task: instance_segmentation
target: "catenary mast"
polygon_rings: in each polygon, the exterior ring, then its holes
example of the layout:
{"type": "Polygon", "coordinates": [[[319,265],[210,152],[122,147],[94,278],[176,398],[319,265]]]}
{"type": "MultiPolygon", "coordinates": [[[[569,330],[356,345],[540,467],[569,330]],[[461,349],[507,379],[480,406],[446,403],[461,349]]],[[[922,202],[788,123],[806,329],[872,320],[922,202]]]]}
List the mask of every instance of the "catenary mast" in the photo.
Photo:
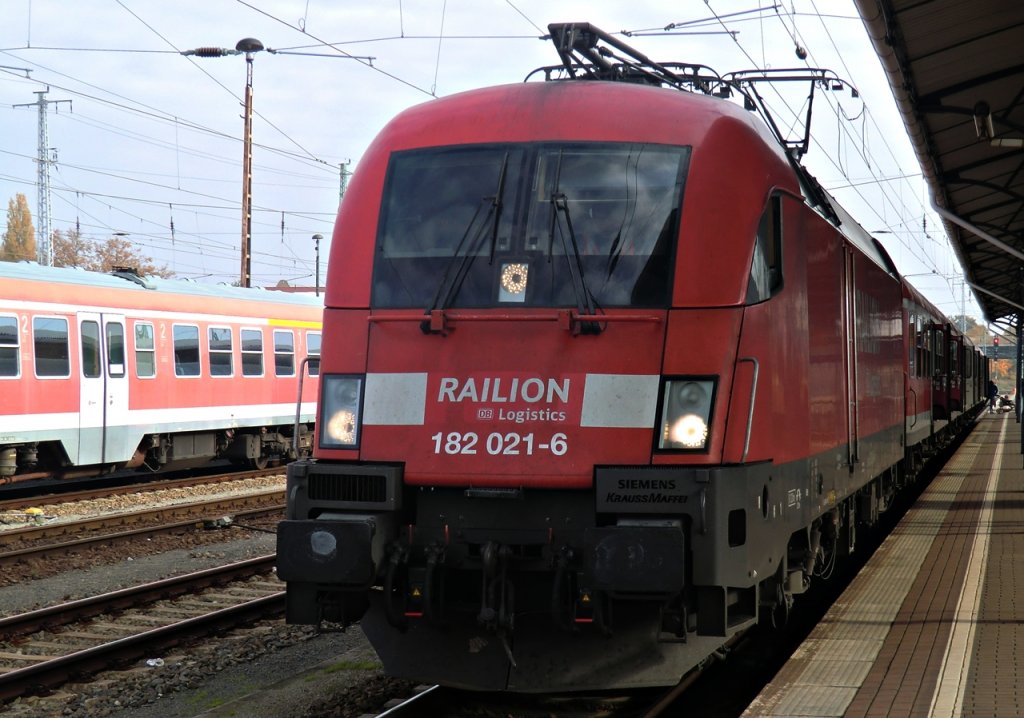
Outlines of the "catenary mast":
{"type": "Polygon", "coordinates": [[[39,115],[38,126],[38,152],[37,161],[38,165],[37,184],[37,216],[36,220],[37,232],[37,261],[43,265],[50,266],[53,262],[53,253],[50,230],[50,199],[49,166],[51,162],[48,156],[47,115],[47,105],[65,102],[71,104],[72,100],[47,100],[44,96],[50,91],[48,86],[46,90],[36,92],[37,102],[18,105],[14,107],[37,106],[39,115]]]}

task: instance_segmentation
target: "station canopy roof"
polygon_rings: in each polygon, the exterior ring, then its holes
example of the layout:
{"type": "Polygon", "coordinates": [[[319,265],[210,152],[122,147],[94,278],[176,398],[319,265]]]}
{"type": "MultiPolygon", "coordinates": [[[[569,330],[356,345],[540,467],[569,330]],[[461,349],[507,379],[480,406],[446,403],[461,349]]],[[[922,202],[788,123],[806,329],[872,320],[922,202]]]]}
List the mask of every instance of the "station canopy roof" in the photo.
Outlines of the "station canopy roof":
{"type": "Polygon", "coordinates": [[[880,58],[940,216],[987,321],[1007,324],[1024,311],[1024,86],[1024,3],[1020,0],[854,0],[880,58]]]}

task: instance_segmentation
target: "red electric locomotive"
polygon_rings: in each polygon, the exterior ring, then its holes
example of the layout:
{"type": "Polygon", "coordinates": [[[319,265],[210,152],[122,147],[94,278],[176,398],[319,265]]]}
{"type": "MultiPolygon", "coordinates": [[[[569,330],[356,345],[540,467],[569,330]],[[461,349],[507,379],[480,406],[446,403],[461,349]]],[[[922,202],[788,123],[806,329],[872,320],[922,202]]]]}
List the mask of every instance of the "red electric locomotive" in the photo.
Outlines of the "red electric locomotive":
{"type": "Polygon", "coordinates": [[[46,477],[73,477],[129,468],[149,472],[200,465],[218,457],[256,466],[309,454],[317,379],[303,381],[303,404],[297,421],[295,402],[302,362],[309,356],[316,369],[320,351],[322,307],[319,299],[283,293],[142,277],[128,271],[106,274],[25,263],[0,263],[0,484],[46,477]]]}
{"type": "MultiPolygon", "coordinates": [[[[478,689],[550,691],[672,684],[766,614],[783,614],[816,573],[854,545],[854,525],[877,517],[900,482],[911,429],[930,427],[914,441],[940,443],[932,389],[907,379],[918,337],[903,332],[909,317],[933,338],[942,317],[900,280],[884,250],[828,197],[757,117],[725,99],[673,89],[687,69],[651,63],[612,65],[595,48],[600,40],[625,54],[625,46],[587,24],[550,27],[564,57],[583,51],[594,64],[565,60],[567,79],[475,90],[408,109],[387,125],[368,150],[338,212],[324,319],[325,344],[315,458],[289,465],[288,518],[278,528],[278,574],[288,582],[288,620],[293,623],[360,622],[390,674],[478,689]],[[908,417],[907,395],[920,402],[908,417]]],[[[691,85],[718,91],[743,85],[700,76],[691,85]]]]}

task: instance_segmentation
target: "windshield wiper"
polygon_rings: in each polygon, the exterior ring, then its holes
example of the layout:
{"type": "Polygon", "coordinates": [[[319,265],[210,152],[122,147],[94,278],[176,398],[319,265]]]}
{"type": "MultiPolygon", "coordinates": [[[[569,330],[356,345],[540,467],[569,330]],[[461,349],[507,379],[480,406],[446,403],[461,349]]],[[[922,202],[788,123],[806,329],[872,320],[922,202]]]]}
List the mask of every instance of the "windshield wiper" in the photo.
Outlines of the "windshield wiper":
{"type": "MultiPolygon", "coordinates": [[[[482,197],[455,250],[446,267],[431,305],[426,309],[425,314],[430,316],[450,306],[464,281],[482,240],[490,235],[489,263],[493,263],[497,236],[503,204],[503,195],[510,153],[506,152],[502,162],[494,195],[482,197]],[[487,205],[487,212],[482,222],[477,222],[482,210],[487,205]]],[[[444,333],[443,326],[435,326],[431,320],[426,320],[420,324],[423,333],[444,333]]]]}
{"type": "MultiPolygon", "coordinates": [[[[577,310],[580,315],[593,316],[596,312],[595,301],[586,284],[585,274],[569,208],[568,198],[559,188],[561,161],[560,157],[555,176],[554,189],[550,197],[552,206],[551,223],[549,230],[549,257],[551,257],[555,232],[557,228],[567,262],[574,295],[577,303],[577,310]],[[560,215],[564,219],[565,231],[562,230],[562,225],[558,220],[560,215]]],[[[580,323],[580,334],[599,334],[603,329],[598,322],[588,321],[580,323]]]]}

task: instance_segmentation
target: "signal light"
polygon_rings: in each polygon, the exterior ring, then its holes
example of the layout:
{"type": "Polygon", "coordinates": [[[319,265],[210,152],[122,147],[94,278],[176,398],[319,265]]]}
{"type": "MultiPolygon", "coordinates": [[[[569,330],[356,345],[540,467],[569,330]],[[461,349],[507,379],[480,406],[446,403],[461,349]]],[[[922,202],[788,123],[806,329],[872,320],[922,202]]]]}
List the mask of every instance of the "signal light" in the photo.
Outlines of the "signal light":
{"type": "Polygon", "coordinates": [[[999,346],[999,338],[1000,337],[996,336],[994,337],[993,338],[993,345],[995,346],[999,346]]]}

